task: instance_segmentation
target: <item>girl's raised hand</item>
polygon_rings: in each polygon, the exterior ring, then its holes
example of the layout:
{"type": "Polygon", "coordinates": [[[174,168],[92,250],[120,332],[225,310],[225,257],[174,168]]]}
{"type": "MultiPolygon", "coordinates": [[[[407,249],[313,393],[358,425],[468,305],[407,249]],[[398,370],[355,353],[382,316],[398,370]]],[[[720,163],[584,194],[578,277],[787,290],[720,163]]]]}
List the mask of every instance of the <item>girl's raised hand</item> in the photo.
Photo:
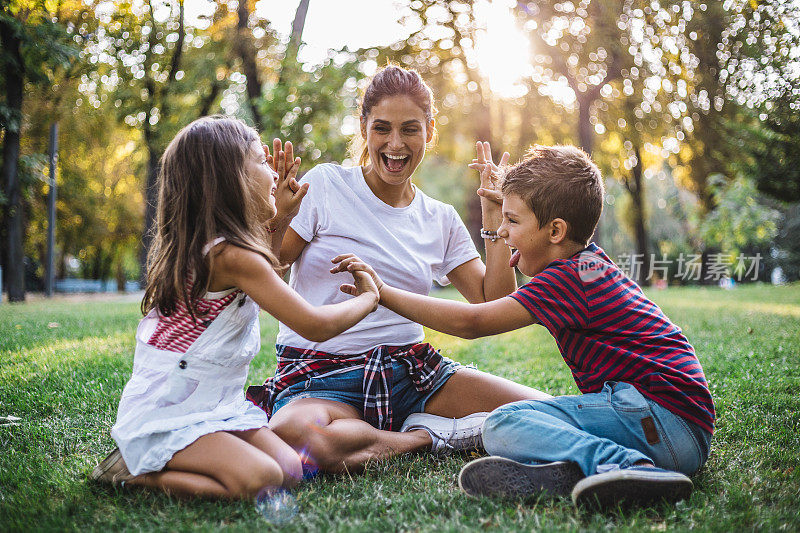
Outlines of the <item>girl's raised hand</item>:
{"type": "Polygon", "coordinates": [[[380,299],[380,293],[372,277],[366,272],[355,270],[351,270],[350,272],[353,277],[354,283],[351,285],[347,284],[340,286],[340,290],[353,296],[360,296],[364,294],[371,294],[375,299],[375,304],[372,311],[376,310],[380,299]]]}
{"type": "Polygon", "coordinates": [[[279,221],[291,220],[298,212],[303,198],[308,190],[309,184],[301,185],[295,180],[302,160],[298,157],[294,158],[292,142],[287,141],[282,150],[280,138],[273,141],[273,155],[269,155],[269,146],[263,145],[268,162],[278,174],[276,197],[276,213],[275,218],[279,221]]]}
{"type": "Polygon", "coordinates": [[[375,294],[380,298],[380,291],[384,284],[381,279],[370,265],[364,262],[354,254],[342,254],[331,259],[335,266],[331,268],[330,273],[349,272],[354,278],[354,285],[344,284],[339,287],[341,291],[354,296],[357,296],[365,292],[374,290],[375,294]]]}
{"type": "Polygon", "coordinates": [[[478,141],[476,144],[476,158],[470,163],[469,168],[475,169],[480,172],[480,181],[481,185],[476,194],[497,204],[502,204],[502,197],[499,185],[499,180],[501,168],[507,164],[510,156],[509,152],[503,152],[498,166],[493,161],[490,143],[478,141]]]}

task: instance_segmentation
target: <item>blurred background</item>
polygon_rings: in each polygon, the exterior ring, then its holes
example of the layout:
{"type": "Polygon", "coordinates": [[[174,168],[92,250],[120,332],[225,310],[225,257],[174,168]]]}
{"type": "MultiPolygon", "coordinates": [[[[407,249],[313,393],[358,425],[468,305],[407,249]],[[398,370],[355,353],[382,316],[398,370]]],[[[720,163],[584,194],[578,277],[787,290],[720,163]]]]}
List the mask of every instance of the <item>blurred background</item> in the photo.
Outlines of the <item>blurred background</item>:
{"type": "Polygon", "coordinates": [[[3,290],[11,301],[24,300],[26,292],[137,291],[153,215],[154,183],[160,155],[179,128],[201,116],[218,112],[239,117],[258,128],[266,142],[276,137],[295,142],[305,170],[328,161],[351,163],[346,146],[358,129],[357,104],[369,76],[389,62],[418,70],[435,93],[439,139],[415,175],[415,183],[430,195],[455,206],[477,240],[480,221],[477,173],[468,169],[476,139],[491,141],[496,160],[505,149],[516,162],[532,144],[574,143],[589,152],[603,171],[608,196],[595,240],[642,285],[776,283],[800,280],[800,4],[797,0],[651,0],[496,1],[392,0],[183,0],[82,1],[78,0],[0,0],[0,141],[2,145],[0,256],[3,290]]]}

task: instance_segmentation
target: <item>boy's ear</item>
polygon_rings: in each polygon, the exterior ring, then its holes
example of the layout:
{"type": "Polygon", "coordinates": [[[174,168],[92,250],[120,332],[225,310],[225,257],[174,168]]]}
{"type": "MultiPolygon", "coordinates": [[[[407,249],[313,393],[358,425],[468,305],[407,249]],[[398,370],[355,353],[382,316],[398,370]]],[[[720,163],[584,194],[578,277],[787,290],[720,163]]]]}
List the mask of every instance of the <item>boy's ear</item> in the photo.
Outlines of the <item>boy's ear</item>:
{"type": "Polygon", "coordinates": [[[568,223],[564,220],[560,218],[554,218],[549,225],[549,236],[551,244],[560,244],[567,238],[568,228],[568,223]]]}

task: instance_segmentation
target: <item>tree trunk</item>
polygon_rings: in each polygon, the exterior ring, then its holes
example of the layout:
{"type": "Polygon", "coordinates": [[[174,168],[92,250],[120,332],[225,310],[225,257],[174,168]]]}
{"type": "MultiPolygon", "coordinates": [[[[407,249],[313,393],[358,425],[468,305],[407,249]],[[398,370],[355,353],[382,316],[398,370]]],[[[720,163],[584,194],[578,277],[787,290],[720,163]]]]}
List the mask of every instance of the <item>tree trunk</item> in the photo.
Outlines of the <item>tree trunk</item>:
{"type": "Polygon", "coordinates": [[[635,146],[634,150],[637,161],[632,170],[632,174],[633,184],[630,190],[634,208],[634,224],[637,249],[637,253],[642,259],[640,268],[636,281],[640,286],[650,286],[649,273],[650,263],[648,239],[645,222],[643,182],[643,167],[639,147],[635,146]]]}
{"type": "MultiPolygon", "coordinates": [[[[144,286],[147,276],[147,258],[154,238],[157,204],[157,179],[160,168],[160,159],[162,154],[161,141],[159,134],[150,123],[151,112],[147,111],[143,127],[143,138],[148,151],[147,173],[145,187],[145,221],[139,257],[141,269],[140,278],[144,286]]],[[[159,88],[154,79],[147,74],[145,85],[149,102],[149,110],[157,109],[161,110],[161,120],[166,120],[170,113],[169,99],[176,76],[181,67],[182,51],[185,38],[184,11],[184,2],[180,0],[178,16],[178,35],[166,83],[159,88]]],[[[149,71],[152,57],[153,44],[152,40],[145,61],[146,71],[149,71]]],[[[151,36],[156,35],[157,25],[151,4],[150,11],[152,22],[151,36]]]]}
{"type": "Polygon", "coordinates": [[[296,11],[292,26],[292,31],[286,53],[281,63],[281,68],[277,84],[282,85],[286,83],[290,83],[289,77],[297,66],[297,57],[302,40],[302,35],[308,10],[309,0],[301,0],[296,11]]]}
{"type": "Polygon", "coordinates": [[[292,33],[290,43],[290,47],[296,50],[300,46],[308,9],[310,0],[301,0],[296,11],[292,26],[292,33]]]}
{"type": "Polygon", "coordinates": [[[160,120],[166,121],[170,114],[170,102],[168,97],[172,91],[173,85],[177,78],[177,74],[180,70],[184,44],[185,40],[185,15],[184,2],[179,0],[178,25],[178,35],[171,61],[170,67],[167,80],[160,92],[162,96],[159,101],[160,105],[160,120]]]}
{"type": "Polygon", "coordinates": [[[142,267],[141,276],[142,281],[146,281],[146,275],[147,255],[151,247],[155,231],[155,227],[157,200],[157,178],[159,170],[159,166],[160,154],[153,145],[148,144],[148,155],[147,176],[145,192],[145,229],[142,240],[142,247],[140,251],[140,263],[142,267]]]}
{"type": "Polygon", "coordinates": [[[590,108],[593,100],[587,98],[585,93],[579,93],[576,95],[579,109],[578,126],[578,137],[580,146],[587,154],[592,155],[594,139],[594,131],[590,121],[590,108]]]}
{"type": "Polygon", "coordinates": [[[242,61],[242,68],[246,77],[246,83],[247,103],[251,113],[255,129],[260,132],[263,128],[263,119],[258,107],[262,92],[261,82],[259,78],[256,60],[256,51],[253,44],[248,23],[250,14],[249,0],[239,0],[237,12],[238,18],[235,48],[242,61]]]}
{"type": "Polygon", "coordinates": [[[94,280],[103,280],[102,268],[103,258],[103,249],[98,247],[98,249],[93,259],[91,266],[91,271],[90,278],[94,280]]]}
{"type": "Polygon", "coordinates": [[[5,132],[1,173],[8,204],[5,209],[4,222],[6,230],[6,248],[4,273],[9,302],[25,301],[25,291],[24,254],[23,245],[24,237],[22,195],[18,172],[18,165],[20,146],[21,112],[23,99],[24,67],[20,51],[21,41],[15,34],[14,29],[0,19],[0,41],[5,50],[6,58],[4,69],[6,96],[7,105],[11,113],[5,132]]]}
{"type": "MultiPolygon", "coordinates": [[[[593,149],[594,139],[594,131],[590,121],[590,108],[594,98],[586,93],[576,92],[577,101],[579,114],[578,119],[578,136],[580,147],[591,157],[593,149]]],[[[592,240],[599,245],[601,241],[601,218],[597,224],[592,240]]]]}
{"type": "MultiPolygon", "coordinates": [[[[474,171],[470,171],[470,183],[473,185],[468,193],[466,226],[471,237],[476,244],[479,250],[483,249],[480,233],[482,226],[482,219],[481,198],[474,192],[479,188],[474,171]]],[[[492,140],[491,109],[484,94],[479,94],[479,99],[474,117],[474,133],[476,141],[485,141],[490,142],[492,149],[492,157],[495,164],[500,160],[497,154],[498,146],[492,140]]],[[[478,84],[480,92],[480,79],[470,71],[469,76],[478,84]]]]}
{"type": "Polygon", "coordinates": [[[534,143],[535,137],[535,133],[532,124],[534,117],[533,113],[535,108],[531,101],[533,97],[532,93],[536,90],[533,85],[530,78],[524,79],[528,90],[528,95],[525,103],[520,110],[520,125],[517,143],[517,153],[515,157],[522,158],[530,146],[534,143]]]}
{"type": "Polygon", "coordinates": [[[209,115],[212,107],[223,87],[221,82],[215,79],[212,82],[212,86],[209,92],[201,101],[200,110],[197,117],[203,117],[209,115]]]}
{"type": "Polygon", "coordinates": [[[117,292],[124,293],[126,289],[126,279],[123,262],[123,257],[121,253],[117,253],[115,260],[115,278],[116,282],[117,292]]]}

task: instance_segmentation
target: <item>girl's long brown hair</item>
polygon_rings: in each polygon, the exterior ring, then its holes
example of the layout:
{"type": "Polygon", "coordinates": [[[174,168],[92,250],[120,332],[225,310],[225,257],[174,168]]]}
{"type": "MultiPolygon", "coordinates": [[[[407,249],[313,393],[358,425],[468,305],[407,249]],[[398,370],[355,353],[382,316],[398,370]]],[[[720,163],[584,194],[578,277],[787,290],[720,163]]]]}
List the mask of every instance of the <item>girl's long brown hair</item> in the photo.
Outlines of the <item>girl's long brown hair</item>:
{"type": "Polygon", "coordinates": [[[279,264],[268,248],[268,234],[258,215],[262,208],[258,204],[260,195],[253,194],[245,164],[253,141],[261,142],[258,133],[239,120],[218,115],[198,119],[183,128],[168,145],[162,157],[158,181],[157,216],[152,244],[148,254],[146,287],[141,309],[144,314],[156,307],[164,317],[174,313],[178,300],[183,301],[193,318],[197,316],[196,302],[207,291],[213,258],[203,256],[203,247],[217,237],[224,237],[228,243],[259,253],[274,266],[279,264]]]}

